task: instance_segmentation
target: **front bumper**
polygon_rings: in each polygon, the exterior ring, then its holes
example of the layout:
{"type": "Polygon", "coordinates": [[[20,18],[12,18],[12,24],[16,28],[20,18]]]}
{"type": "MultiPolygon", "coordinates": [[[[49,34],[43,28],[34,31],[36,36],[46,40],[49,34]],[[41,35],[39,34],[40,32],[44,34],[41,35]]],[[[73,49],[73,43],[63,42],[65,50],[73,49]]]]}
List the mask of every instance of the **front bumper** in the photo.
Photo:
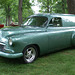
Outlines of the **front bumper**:
{"type": "Polygon", "coordinates": [[[18,58],[23,56],[23,53],[15,53],[14,50],[9,49],[5,48],[5,44],[3,42],[1,43],[0,41],[0,56],[8,58],[18,58]]]}
{"type": "Polygon", "coordinates": [[[0,56],[8,58],[18,58],[23,56],[23,53],[17,53],[13,54],[5,53],[0,51],[0,56]]]}

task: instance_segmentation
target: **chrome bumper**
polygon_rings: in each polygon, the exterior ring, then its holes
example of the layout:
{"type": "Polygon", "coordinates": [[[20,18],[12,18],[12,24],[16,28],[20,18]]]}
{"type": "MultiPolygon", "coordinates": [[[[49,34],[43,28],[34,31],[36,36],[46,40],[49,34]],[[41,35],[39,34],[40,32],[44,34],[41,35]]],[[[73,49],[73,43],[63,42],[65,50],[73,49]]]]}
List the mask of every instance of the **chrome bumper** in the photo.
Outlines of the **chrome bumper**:
{"type": "Polygon", "coordinates": [[[4,48],[5,44],[0,42],[0,56],[8,58],[18,58],[23,56],[23,53],[14,53],[14,51],[10,49],[6,49],[4,48]]]}
{"type": "Polygon", "coordinates": [[[23,56],[23,53],[17,53],[13,54],[5,53],[0,51],[0,56],[8,58],[18,58],[23,56]]]}

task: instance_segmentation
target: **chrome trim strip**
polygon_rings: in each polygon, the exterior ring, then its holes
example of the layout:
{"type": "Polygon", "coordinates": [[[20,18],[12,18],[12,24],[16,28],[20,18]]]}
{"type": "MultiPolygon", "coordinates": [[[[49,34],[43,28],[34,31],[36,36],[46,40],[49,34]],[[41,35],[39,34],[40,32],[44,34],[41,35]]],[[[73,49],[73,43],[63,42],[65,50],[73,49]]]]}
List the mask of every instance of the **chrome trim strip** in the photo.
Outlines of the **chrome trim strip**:
{"type": "Polygon", "coordinates": [[[5,45],[5,44],[0,42],[0,45],[5,45]]]}
{"type": "Polygon", "coordinates": [[[3,52],[7,52],[6,53],[8,52],[12,53],[16,52],[10,49],[4,48],[5,51],[3,52]]]}

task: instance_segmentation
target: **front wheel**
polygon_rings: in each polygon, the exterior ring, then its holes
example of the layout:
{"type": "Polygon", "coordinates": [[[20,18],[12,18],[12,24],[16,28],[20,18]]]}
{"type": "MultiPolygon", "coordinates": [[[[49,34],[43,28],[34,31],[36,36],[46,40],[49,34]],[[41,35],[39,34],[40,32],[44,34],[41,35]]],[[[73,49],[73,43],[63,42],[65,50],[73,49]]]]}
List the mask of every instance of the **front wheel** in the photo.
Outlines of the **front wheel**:
{"type": "Polygon", "coordinates": [[[36,47],[32,45],[33,46],[28,46],[24,49],[23,54],[23,59],[25,63],[31,63],[36,59],[38,55],[37,48],[36,47]]]}

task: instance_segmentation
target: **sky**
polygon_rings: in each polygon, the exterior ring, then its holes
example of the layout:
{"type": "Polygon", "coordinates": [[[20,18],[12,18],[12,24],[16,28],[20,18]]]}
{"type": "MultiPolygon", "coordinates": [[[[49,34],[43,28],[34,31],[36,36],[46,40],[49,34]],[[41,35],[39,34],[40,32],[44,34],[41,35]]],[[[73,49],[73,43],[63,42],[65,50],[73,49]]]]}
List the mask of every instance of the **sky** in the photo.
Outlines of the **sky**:
{"type": "MultiPolygon", "coordinates": [[[[34,12],[34,14],[40,13],[39,12],[40,8],[39,5],[41,5],[37,3],[37,0],[34,1],[35,4],[36,5],[31,7],[34,12]]],[[[32,0],[29,1],[31,2],[32,0]]]]}

